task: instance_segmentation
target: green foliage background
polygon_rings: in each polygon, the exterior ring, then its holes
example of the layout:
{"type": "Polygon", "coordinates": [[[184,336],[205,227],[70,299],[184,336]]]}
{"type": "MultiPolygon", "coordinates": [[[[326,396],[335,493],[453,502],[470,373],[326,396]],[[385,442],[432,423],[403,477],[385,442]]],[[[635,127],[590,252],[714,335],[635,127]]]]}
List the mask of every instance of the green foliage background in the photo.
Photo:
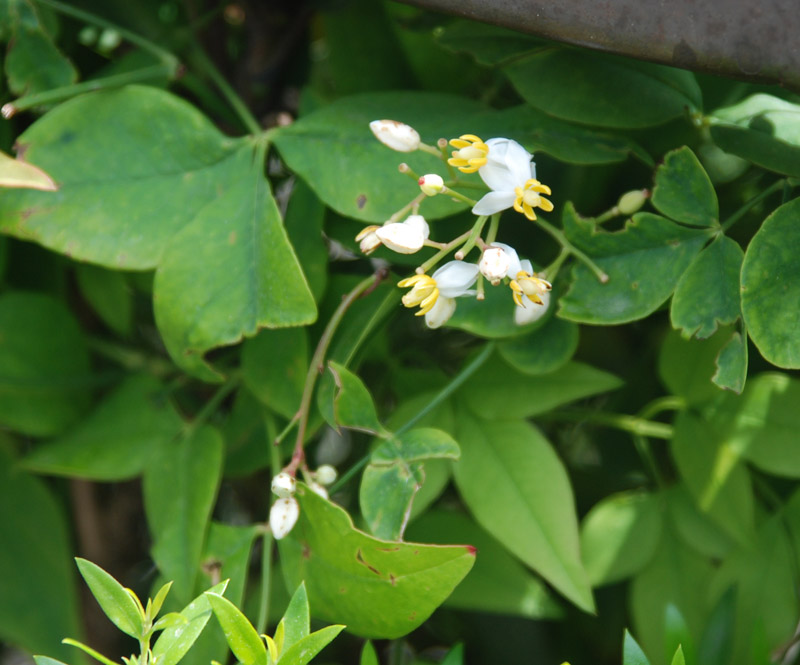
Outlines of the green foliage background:
{"type": "MultiPolygon", "coordinates": [[[[800,607],[800,381],[800,202],[800,98],[791,92],[590,52],[389,2],[259,3],[3,0],[0,4],[4,75],[0,89],[10,119],[0,122],[0,149],[46,171],[58,191],[2,188],[0,197],[0,639],[7,646],[79,663],[61,637],[78,637],[116,659],[133,651],[80,595],[72,556],[91,558],[144,597],[171,579],[170,610],[179,610],[210,586],[230,578],[225,594],[262,631],[278,622],[301,581],[314,619],[349,627],[321,657],[330,663],[366,663],[634,663],[706,665],[792,663],[800,607]],[[497,237],[544,267],[568,248],[546,317],[519,329],[510,296],[464,301],[445,329],[430,331],[401,307],[397,282],[434,251],[409,257],[378,249],[385,268],[360,255],[354,237],[366,223],[382,223],[420,192],[396,167],[404,160],[418,173],[442,171],[442,162],[423,152],[399,156],[374,139],[367,124],[382,117],[409,123],[430,144],[466,133],[515,139],[535,154],[538,177],[553,189],[550,229],[506,211],[497,237]],[[266,530],[270,477],[290,461],[293,445],[283,433],[302,406],[309,420],[303,436],[311,469],[332,461],[342,474],[329,502],[301,488],[299,524],[277,547],[266,530]],[[648,190],[645,207],[622,215],[616,201],[630,190],[648,190]],[[325,328],[341,301],[361,289],[336,328],[325,328]],[[602,283],[582,255],[610,278],[602,283]]],[[[466,205],[440,195],[421,207],[436,239],[456,236],[473,223],[466,205]]],[[[228,646],[217,624],[210,624],[183,662],[225,661],[228,646]]],[[[236,609],[210,595],[217,616],[236,609]]]]}

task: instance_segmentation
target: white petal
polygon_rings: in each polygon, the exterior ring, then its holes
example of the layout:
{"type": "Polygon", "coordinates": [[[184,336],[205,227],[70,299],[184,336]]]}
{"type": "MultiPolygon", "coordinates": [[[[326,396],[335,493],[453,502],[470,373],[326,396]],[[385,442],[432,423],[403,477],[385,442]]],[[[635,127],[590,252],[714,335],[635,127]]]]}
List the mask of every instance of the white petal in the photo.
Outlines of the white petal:
{"type": "Polygon", "coordinates": [[[375,233],[385,246],[396,252],[404,254],[411,254],[417,252],[423,247],[425,240],[425,236],[419,227],[408,226],[403,223],[390,223],[376,230],[375,233]]]}
{"type": "Polygon", "coordinates": [[[299,505],[294,498],[279,498],[273,505],[270,511],[269,522],[273,535],[276,540],[280,540],[288,534],[296,523],[299,516],[299,505]]]}
{"type": "Polygon", "coordinates": [[[519,259],[516,250],[512,247],[503,243],[496,242],[491,245],[503,249],[509,258],[509,264],[507,272],[504,276],[514,279],[519,271],[522,270],[522,264],[519,259]]]}
{"type": "Polygon", "coordinates": [[[271,483],[271,489],[273,493],[282,498],[289,498],[296,492],[296,479],[287,472],[281,472],[274,476],[271,483]]]}
{"type": "Polygon", "coordinates": [[[533,275],[533,269],[531,261],[526,259],[520,261],[521,270],[526,272],[531,275],[533,275]]]}
{"type": "Polygon", "coordinates": [[[378,140],[391,149],[402,152],[410,152],[418,149],[420,142],[420,135],[410,126],[400,122],[392,120],[375,120],[370,123],[370,129],[378,140]]]}
{"type": "Polygon", "coordinates": [[[488,161],[478,172],[489,187],[494,190],[514,188],[520,186],[533,177],[531,161],[532,155],[526,149],[514,140],[502,138],[494,138],[486,142],[489,148],[488,161]],[[503,182],[506,186],[494,186],[503,182]]]}
{"type": "Polygon", "coordinates": [[[410,215],[401,223],[410,228],[419,230],[423,235],[426,240],[428,239],[430,232],[429,226],[425,219],[422,215],[410,215]]]}
{"type": "Polygon", "coordinates": [[[488,193],[481,198],[472,209],[472,213],[476,215],[490,215],[509,208],[513,205],[516,196],[514,190],[508,191],[493,191],[488,193]]]}
{"type": "Polygon", "coordinates": [[[480,272],[493,284],[498,284],[501,279],[507,275],[513,257],[501,247],[497,246],[490,246],[485,249],[482,254],[479,263],[480,272]]]}
{"type": "Polygon", "coordinates": [[[494,191],[512,191],[515,187],[521,184],[515,180],[512,172],[505,166],[504,162],[497,162],[490,159],[487,163],[479,168],[478,172],[480,177],[489,188],[494,191]]]}
{"type": "Polygon", "coordinates": [[[523,307],[515,306],[514,319],[516,324],[520,326],[526,325],[538,320],[546,313],[550,302],[550,292],[545,292],[540,297],[543,302],[542,306],[531,301],[526,297],[522,297],[523,307]]]}
{"type": "Polygon", "coordinates": [[[476,281],[479,270],[477,265],[473,263],[466,263],[462,261],[450,261],[433,273],[432,277],[435,280],[441,296],[449,298],[454,298],[466,294],[470,286],[476,281]]]}
{"type": "Polygon", "coordinates": [[[445,324],[450,319],[456,308],[456,302],[454,298],[446,297],[440,295],[433,307],[425,315],[425,322],[428,327],[432,329],[438,328],[445,324]]]}

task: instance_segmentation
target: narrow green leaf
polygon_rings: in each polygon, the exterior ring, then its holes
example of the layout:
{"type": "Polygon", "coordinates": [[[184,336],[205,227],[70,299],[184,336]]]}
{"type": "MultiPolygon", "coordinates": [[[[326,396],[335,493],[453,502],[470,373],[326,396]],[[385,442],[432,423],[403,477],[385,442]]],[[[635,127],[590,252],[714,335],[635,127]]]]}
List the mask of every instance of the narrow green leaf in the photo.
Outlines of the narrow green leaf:
{"type": "Polygon", "coordinates": [[[51,178],[44,171],[33,165],[19,159],[13,158],[0,150],[0,187],[7,188],[26,188],[47,191],[54,191],[58,188],[51,178]]]}
{"type": "Polygon", "coordinates": [[[623,665],[650,665],[650,662],[645,655],[641,648],[626,628],[624,635],[623,650],[623,665]]]}
{"type": "Polygon", "coordinates": [[[716,192],[706,172],[693,152],[685,146],[667,153],[655,176],[655,187],[652,194],[652,204],[664,215],[680,222],[694,226],[707,227],[719,226],[719,210],[716,192]]]}
{"type": "Polygon", "coordinates": [[[131,334],[133,323],[133,304],[132,290],[125,276],[119,272],[88,264],[77,265],[76,272],[77,281],[82,294],[102,320],[107,325],[115,332],[123,336],[127,336],[131,334]]]}
{"type": "Polygon", "coordinates": [[[252,625],[244,614],[226,598],[211,592],[206,592],[205,594],[225,634],[226,639],[233,654],[242,665],[267,665],[268,660],[266,646],[252,625]]]}
{"type": "Polygon", "coordinates": [[[120,630],[137,639],[143,635],[143,617],[138,606],[126,589],[109,574],[97,565],[85,559],[76,558],[76,562],[81,574],[101,608],[108,617],[120,630]]]}
{"type": "Polygon", "coordinates": [[[161,449],[145,471],[143,484],[145,507],[149,527],[154,540],[151,552],[162,573],[174,581],[173,591],[179,600],[187,601],[192,592],[199,566],[207,526],[221,474],[223,443],[217,430],[209,426],[204,426],[191,435],[161,449]]]}
{"type": "Polygon", "coordinates": [[[343,365],[334,361],[329,361],[329,369],[333,375],[337,391],[334,400],[334,411],[337,424],[345,427],[373,433],[383,432],[383,427],[379,421],[371,395],[366,387],[359,377],[350,371],[343,365]]]}
{"type": "Polygon", "coordinates": [[[574,323],[552,316],[542,327],[522,336],[502,342],[498,345],[498,351],[507,363],[522,373],[534,376],[550,373],[558,369],[571,359],[577,349],[579,338],[579,327],[574,323]]]}
{"type": "Polygon", "coordinates": [[[719,599],[712,611],[698,647],[698,663],[702,665],[728,665],[731,661],[735,636],[736,589],[733,585],[725,591],[719,599]]]}
{"type": "Polygon", "coordinates": [[[664,646],[666,659],[675,665],[678,652],[680,652],[680,664],[685,665],[686,660],[691,665],[697,663],[695,654],[694,641],[685,620],[677,606],[671,603],[666,606],[664,621],[665,642],[664,646]]]}
{"type": "Polygon", "coordinates": [[[355,529],[350,518],[343,509],[317,495],[301,485],[296,496],[301,508],[299,520],[290,534],[279,542],[283,572],[290,588],[305,580],[312,613],[317,618],[345,623],[350,632],[369,637],[392,639],[406,634],[421,624],[448,596],[469,571],[475,560],[474,548],[464,545],[442,546],[388,542],[371,537],[355,529]]]}
{"type": "Polygon", "coordinates": [[[539,573],[561,593],[583,610],[593,612],[594,604],[586,572],[581,563],[577,520],[571,486],[565,470],[549,443],[540,432],[525,421],[483,419],[463,409],[459,414],[457,435],[462,452],[461,458],[455,466],[455,481],[461,495],[479,524],[502,543],[512,553],[539,573]]]}
{"type": "MultiPolygon", "coordinates": [[[[367,640],[365,643],[361,653],[360,661],[360,665],[379,665],[377,654],[371,641],[367,640]]],[[[47,663],[42,665],[48,665],[47,663]]]]}
{"type": "Polygon", "coordinates": [[[463,653],[464,649],[463,644],[459,643],[454,646],[447,654],[440,664],[443,665],[463,665],[464,659],[464,655],[463,653]]]}
{"type": "Polygon", "coordinates": [[[154,623],[153,632],[161,631],[169,628],[178,627],[186,627],[189,621],[182,615],[176,612],[172,612],[162,616],[154,623]]]}
{"type": "Polygon", "coordinates": [[[310,634],[310,614],[307,594],[305,584],[301,582],[295,591],[281,620],[283,627],[283,651],[288,649],[310,634]]]}
{"type": "Polygon", "coordinates": [[[278,665],[306,665],[346,627],[343,625],[332,625],[324,628],[302,638],[283,652],[278,661],[278,665]]]}
{"type": "Polygon", "coordinates": [[[794,251],[800,241],[800,226],[796,223],[800,212],[800,199],[795,199],[781,206],[766,219],[751,241],[746,251],[741,273],[742,311],[749,335],[766,360],[780,367],[795,369],[800,368],[800,330],[797,325],[796,309],[786,304],[800,302],[800,265],[794,251]]]}
{"type": "Polygon", "coordinates": [[[65,638],[62,642],[67,645],[76,647],[96,660],[106,665],[117,665],[116,663],[91,647],[77,640],[70,638],[65,638]]]}
{"type": "Polygon", "coordinates": [[[682,646],[679,645],[677,649],[671,662],[671,665],[685,665],[686,663],[682,646]]]}
{"type": "Polygon", "coordinates": [[[739,279],[744,254],[737,242],[721,234],[696,257],[679,280],[671,304],[670,317],[673,328],[681,329],[685,336],[703,338],[710,337],[716,330],[718,325],[732,324],[741,314],[739,279]]]}
{"type": "Polygon", "coordinates": [[[33,655],[33,658],[36,664],[37,665],[65,665],[67,664],[56,659],[45,656],[37,655],[33,655]]]}
{"type": "Polygon", "coordinates": [[[156,594],[153,600],[150,614],[151,618],[157,617],[169,592],[172,585],[171,581],[163,585],[156,594]]]}
{"type": "Polygon", "coordinates": [[[137,374],[129,377],[105,398],[89,416],[65,435],[36,447],[22,462],[25,467],[37,472],[106,481],[127,479],[139,475],[161,448],[168,447],[183,425],[182,420],[166,397],[162,384],[149,374],[137,374]]]}
{"type": "Polygon", "coordinates": [[[730,390],[738,394],[742,392],[746,382],[748,363],[748,351],[746,339],[738,332],[734,332],[727,344],[722,348],[716,360],[717,370],[712,377],[712,381],[721,388],[730,390]]]}

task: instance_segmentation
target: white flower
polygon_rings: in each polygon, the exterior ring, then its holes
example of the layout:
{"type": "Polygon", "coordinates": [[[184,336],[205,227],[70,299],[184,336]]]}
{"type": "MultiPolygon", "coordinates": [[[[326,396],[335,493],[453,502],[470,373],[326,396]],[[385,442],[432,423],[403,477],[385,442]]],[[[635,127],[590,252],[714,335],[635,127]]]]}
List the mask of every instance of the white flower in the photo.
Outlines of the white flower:
{"type": "Polygon", "coordinates": [[[432,276],[418,274],[400,281],[397,285],[402,288],[413,287],[402,299],[403,305],[409,308],[419,306],[420,310],[415,316],[425,315],[427,324],[433,328],[443,325],[450,317],[455,309],[455,297],[471,294],[470,288],[476,280],[479,270],[476,264],[466,263],[459,261],[450,261],[435,271],[432,276]],[[436,309],[436,304],[441,300],[443,301],[436,309]]]}
{"type": "Polygon", "coordinates": [[[411,215],[401,223],[390,223],[376,229],[375,234],[379,241],[393,251],[404,254],[411,254],[420,250],[429,236],[429,227],[425,219],[420,215],[411,215]]]}
{"type": "Polygon", "coordinates": [[[331,464],[322,464],[316,471],[316,478],[317,482],[324,486],[330,485],[334,483],[337,477],[337,471],[331,464]]]}
{"type": "Polygon", "coordinates": [[[441,176],[437,174],[425,174],[419,178],[418,183],[422,192],[428,196],[433,196],[445,190],[444,182],[441,176]]]}
{"type": "Polygon", "coordinates": [[[490,148],[479,137],[469,134],[460,136],[458,139],[453,139],[449,141],[450,145],[457,149],[452,152],[452,157],[447,160],[449,165],[457,167],[461,171],[465,173],[474,173],[482,166],[487,163],[487,156],[490,148]]]}
{"type": "Polygon", "coordinates": [[[299,505],[293,497],[287,498],[280,498],[272,506],[270,511],[269,522],[272,533],[275,540],[279,540],[285,537],[292,529],[296,523],[299,516],[299,505]]]}
{"type": "Polygon", "coordinates": [[[489,149],[487,163],[478,169],[478,173],[485,183],[492,191],[483,196],[472,209],[474,215],[490,215],[512,207],[532,220],[537,218],[532,208],[539,207],[547,212],[553,209],[552,203],[541,195],[551,193],[550,188],[535,179],[535,166],[531,161],[532,155],[515,141],[503,138],[495,138],[485,142],[489,149]]]}
{"type": "Polygon", "coordinates": [[[287,498],[293,496],[296,490],[296,479],[287,472],[281,472],[272,478],[271,489],[273,493],[282,498],[287,498]]]}
{"type": "Polygon", "coordinates": [[[384,119],[370,122],[370,129],[378,140],[389,148],[401,152],[411,152],[417,150],[420,144],[420,137],[417,131],[408,125],[397,121],[384,119]]]}
{"type": "Polygon", "coordinates": [[[522,260],[520,264],[520,270],[511,281],[509,285],[512,291],[513,298],[519,309],[525,309],[542,310],[538,315],[531,312],[525,314],[519,314],[515,312],[515,321],[520,325],[524,325],[540,318],[546,311],[549,305],[551,285],[548,281],[536,275],[529,260],[522,260]]]}
{"type": "Polygon", "coordinates": [[[514,309],[514,318],[516,325],[523,326],[534,322],[542,318],[549,308],[550,300],[550,292],[546,291],[540,295],[541,304],[537,304],[533,302],[527,302],[523,301],[523,305],[514,309]]]}

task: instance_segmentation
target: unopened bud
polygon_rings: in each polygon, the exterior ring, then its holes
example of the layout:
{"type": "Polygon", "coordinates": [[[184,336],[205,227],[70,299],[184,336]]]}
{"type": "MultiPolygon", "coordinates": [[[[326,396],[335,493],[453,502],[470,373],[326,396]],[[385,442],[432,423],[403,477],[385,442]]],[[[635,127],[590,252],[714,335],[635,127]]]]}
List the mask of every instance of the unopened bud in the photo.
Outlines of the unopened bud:
{"type": "Polygon", "coordinates": [[[319,496],[328,501],[329,497],[327,490],[321,485],[316,482],[311,481],[308,486],[310,490],[319,496]]]}
{"type": "Polygon", "coordinates": [[[381,244],[381,240],[375,232],[381,227],[376,225],[372,225],[364,228],[354,239],[359,243],[360,250],[366,255],[368,255],[375,251],[381,244]]]}
{"type": "Polygon", "coordinates": [[[493,285],[497,285],[506,276],[511,263],[511,257],[503,248],[497,247],[488,247],[482,254],[479,264],[480,271],[493,285]]]}
{"type": "Polygon", "coordinates": [[[429,226],[422,215],[411,215],[404,221],[400,223],[390,223],[376,229],[375,233],[378,239],[388,248],[398,253],[409,254],[419,251],[423,246],[429,235],[429,226]]]}
{"type": "Polygon", "coordinates": [[[296,479],[287,472],[281,472],[273,477],[271,487],[273,493],[282,498],[288,498],[293,496],[296,490],[296,479]]]}
{"type": "Polygon", "coordinates": [[[384,119],[370,122],[370,129],[378,140],[388,147],[396,151],[403,152],[411,152],[417,150],[420,144],[420,137],[417,131],[408,125],[397,121],[384,119]]]}
{"type": "Polygon", "coordinates": [[[316,470],[316,479],[321,485],[326,486],[330,485],[334,483],[338,475],[335,467],[329,464],[324,464],[316,470]]]}
{"type": "Polygon", "coordinates": [[[445,190],[444,182],[441,176],[437,174],[427,174],[422,176],[421,176],[418,182],[420,186],[421,191],[428,196],[433,196],[445,190]]]}
{"type": "Polygon", "coordinates": [[[641,209],[648,197],[648,193],[647,190],[632,190],[622,195],[617,204],[618,209],[622,215],[632,215],[641,209]]]}
{"type": "Polygon", "coordinates": [[[272,533],[275,540],[279,540],[285,537],[292,529],[298,520],[299,514],[299,505],[295,498],[279,498],[273,505],[270,511],[269,522],[272,533]]]}

